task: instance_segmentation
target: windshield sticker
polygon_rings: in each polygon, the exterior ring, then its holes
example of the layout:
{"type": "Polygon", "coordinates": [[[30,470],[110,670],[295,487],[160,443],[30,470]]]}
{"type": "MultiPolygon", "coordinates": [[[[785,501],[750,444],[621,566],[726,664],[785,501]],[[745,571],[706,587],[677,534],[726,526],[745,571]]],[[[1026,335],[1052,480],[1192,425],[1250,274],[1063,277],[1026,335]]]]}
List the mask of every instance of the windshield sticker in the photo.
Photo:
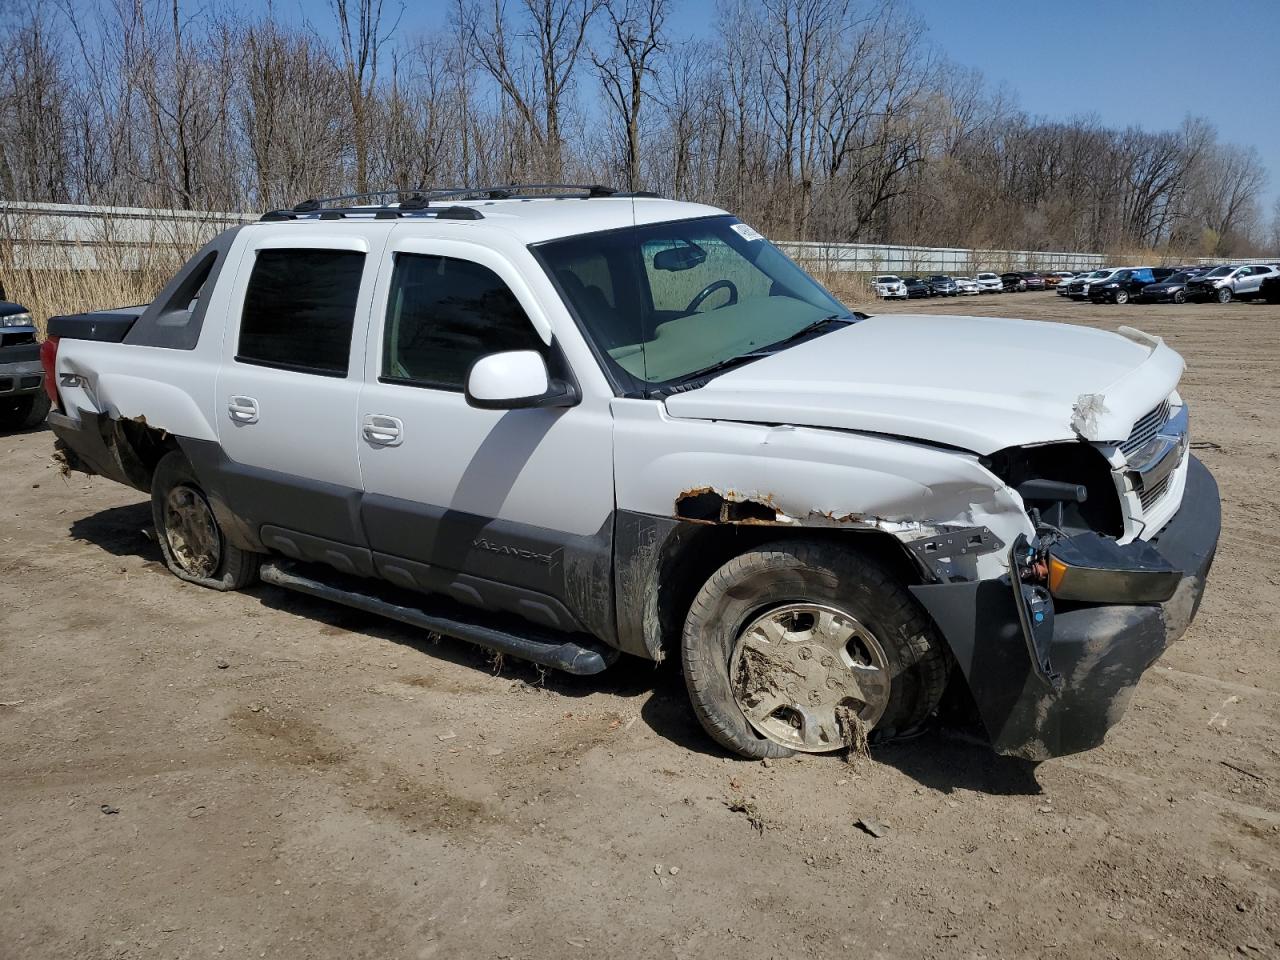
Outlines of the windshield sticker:
{"type": "Polygon", "coordinates": [[[747,241],[756,241],[765,239],[762,235],[746,224],[740,223],[731,224],[732,229],[747,241]]]}

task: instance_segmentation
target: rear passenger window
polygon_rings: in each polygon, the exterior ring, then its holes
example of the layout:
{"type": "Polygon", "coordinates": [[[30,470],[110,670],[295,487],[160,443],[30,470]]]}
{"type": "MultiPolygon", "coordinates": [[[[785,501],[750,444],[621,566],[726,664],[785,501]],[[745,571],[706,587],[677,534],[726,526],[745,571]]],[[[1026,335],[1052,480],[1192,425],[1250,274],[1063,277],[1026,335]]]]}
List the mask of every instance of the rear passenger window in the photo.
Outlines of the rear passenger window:
{"type": "Polygon", "coordinates": [[[330,376],[345,376],[348,370],[353,324],[365,255],[359,252],[316,249],[260,249],[248,284],[242,313],[237,361],[330,376]]]}
{"type": "Polygon", "coordinates": [[[391,283],[383,341],[381,380],[462,392],[471,364],[481,356],[504,351],[535,350],[546,356],[546,347],[512,292],[492,270],[474,262],[452,258],[398,253],[391,283]]]}

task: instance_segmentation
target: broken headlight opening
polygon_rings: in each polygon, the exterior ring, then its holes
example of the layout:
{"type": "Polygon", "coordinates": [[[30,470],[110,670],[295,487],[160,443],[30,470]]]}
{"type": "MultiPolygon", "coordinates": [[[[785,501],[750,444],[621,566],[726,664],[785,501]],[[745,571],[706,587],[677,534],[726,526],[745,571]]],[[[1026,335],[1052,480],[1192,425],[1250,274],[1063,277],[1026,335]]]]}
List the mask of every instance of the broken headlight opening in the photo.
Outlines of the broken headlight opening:
{"type": "Polygon", "coordinates": [[[1082,440],[1029,447],[1010,448],[982,458],[982,464],[1021,496],[1033,525],[1041,535],[1070,536],[1078,533],[1093,532],[1118,538],[1124,535],[1124,520],[1110,464],[1096,447],[1082,440]]]}

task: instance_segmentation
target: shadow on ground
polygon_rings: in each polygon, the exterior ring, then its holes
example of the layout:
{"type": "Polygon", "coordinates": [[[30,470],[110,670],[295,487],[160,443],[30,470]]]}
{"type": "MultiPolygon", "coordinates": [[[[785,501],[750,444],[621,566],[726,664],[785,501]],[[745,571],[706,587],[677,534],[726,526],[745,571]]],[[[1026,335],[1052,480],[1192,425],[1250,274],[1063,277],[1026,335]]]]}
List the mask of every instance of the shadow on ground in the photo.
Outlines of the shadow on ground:
{"type": "MultiPolygon", "coordinates": [[[[676,662],[654,663],[625,655],[601,675],[580,677],[543,669],[511,657],[501,658],[469,642],[434,634],[369,613],[261,583],[245,592],[264,606],[309,619],[332,632],[348,631],[402,645],[423,655],[472,669],[493,673],[570,698],[580,698],[603,692],[625,698],[646,697],[640,716],[655,733],[683,749],[712,757],[733,757],[704,733],[689,705],[681,673],[676,662]]],[[[938,728],[911,739],[873,747],[873,759],[893,767],[925,787],[947,793],[964,789],[994,795],[1035,795],[1041,792],[1032,763],[995,755],[985,743],[938,728]]],[[[134,556],[153,563],[155,576],[169,576],[151,530],[150,504],[146,502],[111,508],[73,522],[69,531],[74,539],[95,545],[115,557],[134,556]]],[[[813,758],[811,762],[844,762],[834,754],[813,758]]]]}

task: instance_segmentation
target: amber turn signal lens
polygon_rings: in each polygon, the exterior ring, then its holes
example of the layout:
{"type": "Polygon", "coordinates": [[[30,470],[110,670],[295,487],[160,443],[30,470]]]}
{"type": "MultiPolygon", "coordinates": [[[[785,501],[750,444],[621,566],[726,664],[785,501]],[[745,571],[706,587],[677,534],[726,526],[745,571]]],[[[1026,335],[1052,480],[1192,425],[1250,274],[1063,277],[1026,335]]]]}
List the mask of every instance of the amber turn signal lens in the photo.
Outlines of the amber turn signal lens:
{"type": "Polygon", "coordinates": [[[1050,555],[1048,559],[1048,564],[1047,583],[1051,594],[1057,594],[1061,585],[1068,568],[1066,564],[1056,557],[1050,555]]]}

